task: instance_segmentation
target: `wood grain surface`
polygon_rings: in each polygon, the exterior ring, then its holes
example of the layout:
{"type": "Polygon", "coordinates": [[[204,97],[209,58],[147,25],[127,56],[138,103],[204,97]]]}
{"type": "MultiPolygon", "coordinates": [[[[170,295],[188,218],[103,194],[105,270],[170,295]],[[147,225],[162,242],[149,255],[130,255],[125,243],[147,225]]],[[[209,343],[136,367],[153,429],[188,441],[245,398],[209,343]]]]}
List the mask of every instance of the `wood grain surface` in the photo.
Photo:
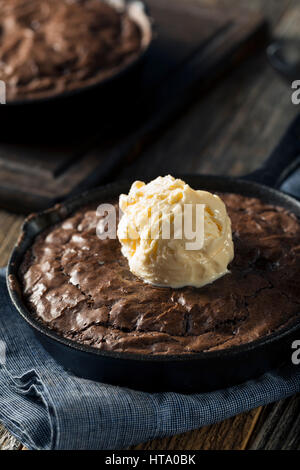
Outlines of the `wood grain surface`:
{"type": "MultiPolygon", "coordinates": [[[[276,74],[268,64],[265,54],[261,53],[244,63],[203,99],[195,100],[194,104],[156,140],[146,147],[137,149],[129,155],[127,161],[114,177],[142,177],[146,173],[152,175],[180,172],[187,172],[242,175],[255,169],[262,163],[276,144],[290,122],[300,110],[300,106],[291,105],[291,90],[276,74]]],[[[218,424],[172,437],[141,444],[133,449],[168,450],[207,449],[300,449],[300,395],[241,414],[218,424]]],[[[300,19],[300,3],[296,0],[238,0],[197,0],[206,5],[241,6],[263,12],[270,21],[275,35],[300,37],[299,23],[300,19]]],[[[23,218],[4,211],[0,211],[0,265],[5,266],[23,218]]],[[[0,449],[21,449],[23,448],[0,424],[0,449]]]]}

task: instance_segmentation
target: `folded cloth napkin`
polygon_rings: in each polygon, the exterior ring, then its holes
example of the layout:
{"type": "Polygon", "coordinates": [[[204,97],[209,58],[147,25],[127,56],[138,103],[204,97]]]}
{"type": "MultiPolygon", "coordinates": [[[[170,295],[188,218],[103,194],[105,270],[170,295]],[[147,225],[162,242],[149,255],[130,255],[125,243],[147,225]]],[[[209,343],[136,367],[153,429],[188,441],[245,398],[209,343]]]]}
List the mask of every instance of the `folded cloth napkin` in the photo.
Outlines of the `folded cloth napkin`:
{"type": "Polygon", "coordinates": [[[152,439],[180,433],[219,421],[253,408],[287,397],[300,391],[300,367],[290,364],[281,369],[270,372],[259,378],[237,386],[215,392],[186,395],[175,393],[146,393],[81,379],[67,372],[58,364],[51,357],[38,342],[33,333],[11,304],[5,283],[5,270],[0,270],[0,422],[29,449],[120,449],[152,439]]]}

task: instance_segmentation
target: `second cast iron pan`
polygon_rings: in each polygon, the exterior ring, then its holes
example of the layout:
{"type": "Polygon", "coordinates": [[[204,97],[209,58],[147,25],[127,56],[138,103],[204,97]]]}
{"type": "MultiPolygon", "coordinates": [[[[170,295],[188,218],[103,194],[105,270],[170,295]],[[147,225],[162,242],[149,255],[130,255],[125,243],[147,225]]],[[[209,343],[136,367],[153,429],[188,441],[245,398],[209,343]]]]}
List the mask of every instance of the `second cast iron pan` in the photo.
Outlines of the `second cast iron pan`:
{"type": "Polygon", "coordinates": [[[107,72],[107,77],[100,76],[91,83],[71,90],[42,97],[33,97],[10,101],[4,106],[0,106],[0,138],[14,143],[18,141],[42,139],[51,137],[60,140],[65,140],[67,136],[75,137],[77,133],[88,133],[92,134],[100,129],[109,122],[115,123],[117,115],[121,113],[123,107],[128,107],[135,92],[135,88],[139,86],[140,74],[144,60],[152,42],[153,36],[153,24],[147,8],[143,1],[135,0],[119,0],[119,3],[124,3],[124,7],[132,19],[140,28],[142,37],[141,48],[139,52],[135,57],[107,72]]]}
{"type": "MultiPolygon", "coordinates": [[[[298,321],[292,325],[254,342],[225,350],[187,355],[157,356],[102,351],[65,339],[34,319],[23,300],[21,285],[18,275],[19,267],[26,251],[40,232],[63,219],[81,206],[93,202],[101,202],[115,198],[120,194],[129,190],[131,182],[113,184],[95,189],[40,214],[30,216],[24,224],[22,234],[11,256],[7,272],[8,289],[13,303],[19,313],[34,331],[42,344],[56,360],[79,376],[90,379],[123,386],[150,391],[178,391],[187,393],[214,390],[236,384],[257,376],[282,363],[291,360],[293,341],[300,338],[300,311],[298,321]]],[[[201,175],[181,176],[194,188],[208,190],[214,192],[231,192],[251,197],[257,197],[265,202],[281,206],[296,214],[300,219],[300,202],[274,188],[299,162],[300,148],[300,119],[298,118],[292,125],[285,137],[261,169],[243,179],[237,179],[229,177],[201,175]]]]}

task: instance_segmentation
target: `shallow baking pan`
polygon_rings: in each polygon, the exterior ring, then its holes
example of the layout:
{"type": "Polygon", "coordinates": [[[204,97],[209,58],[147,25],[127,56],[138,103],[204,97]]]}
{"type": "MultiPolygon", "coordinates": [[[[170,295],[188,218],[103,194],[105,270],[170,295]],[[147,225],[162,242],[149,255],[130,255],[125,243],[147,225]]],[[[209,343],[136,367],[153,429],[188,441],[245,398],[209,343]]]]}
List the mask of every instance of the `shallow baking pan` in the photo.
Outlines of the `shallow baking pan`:
{"type": "MultiPolygon", "coordinates": [[[[31,245],[38,234],[48,227],[60,221],[83,205],[96,201],[101,202],[116,198],[120,193],[128,191],[131,182],[121,182],[95,189],[44,212],[31,216],[25,221],[21,235],[12,253],[7,270],[7,284],[12,301],[19,313],[34,331],[42,344],[56,360],[79,376],[108,383],[151,391],[155,390],[189,392],[212,390],[243,382],[287,361],[291,361],[293,340],[300,338],[300,319],[293,324],[258,340],[244,345],[223,350],[185,355],[148,355],[103,351],[63,338],[35,319],[26,306],[22,294],[22,289],[18,274],[19,268],[26,251],[31,245]]],[[[265,202],[284,207],[300,218],[300,201],[276,189],[282,180],[299,164],[300,146],[300,119],[298,118],[292,125],[284,138],[263,167],[247,177],[239,179],[222,176],[198,175],[185,175],[181,177],[194,188],[208,190],[214,192],[231,192],[251,197],[257,197],[265,202]]]]}
{"type": "MultiPolygon", "coordinates": [[[[115,67],[105,75],[88,84],[75,89],[42,97],[33,97],[8,101],[5,105],[0,107],[0,121],[2,138],[22,139],[35,137],[35,139],[55,134],[56,138],[60,136],[65,139],[68,134],[74,135],[75,130],[93,132],[110,119],[113,123],[115,114],[124,104],[125,98],[129,99],[139,81],[143,62],[153,40],[153,23],[149,11],[144,2],[137,0],[114,0],[115,5],[123,5],[131,19],[138,25],[142,33],[141,48],[137,55],[123,64],[115,67]]],[[[109,0],[102,0],[108,3],[114,3],[109,0]]]]}

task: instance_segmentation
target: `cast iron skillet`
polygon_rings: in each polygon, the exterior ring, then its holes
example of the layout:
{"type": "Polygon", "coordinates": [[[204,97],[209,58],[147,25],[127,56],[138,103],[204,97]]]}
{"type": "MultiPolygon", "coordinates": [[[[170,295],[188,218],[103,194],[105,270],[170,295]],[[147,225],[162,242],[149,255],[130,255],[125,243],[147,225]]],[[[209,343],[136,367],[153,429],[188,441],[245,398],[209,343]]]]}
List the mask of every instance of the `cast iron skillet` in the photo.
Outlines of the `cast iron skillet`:
{"type": "MultiPolygon", "coordinates": [[[[24,224],[22,234],[11,256],[7,273],[8,288],[12,300],[18,312],[34,330],[40,341],[54,358],[76,374],[82,377],[148,391],[156,390],[190,392],[211,390],[242,382],[259,375],[282,362],[291,360],[292,350],[292,342],[300,337],[300,320],[291,326],[254,342],[226,350],[188,355],[157,356],[101,351],[63,338],[35,320],[23,301],[20,282],[18,278],[18,269],[26,251],[31,245],[36,235],[46,228],[60,221],[82,205],[95,201],[102,202],[116,197],[122,192],[128,191],[131,182],[113,184],[95,189],[44,212],[29,217],[24,224]]],[[[204,189],[215,192],[232,192],[244,195],[257,197],[265,202],[282,206],[296,214],[300,219],[300,202],[274,188],[299,160],[300,150],[300,118],[290,128],[288,133],[262,168],[246,178],[241,179],[219,176],[196,175],[183,177],[192,187],[204,189]],[[266,182],[270,187],[261,184],[266,182]]]]}
{"type": "Polygon", "coordinates": [[[102,77],[90,84],[71,90],[43,97],[18,99],[11,101],[0,107],[0,137],[6,139],[12,137],[15,144],[16,139],[32,138],[32,134],[36,139],[51,135],[60,138],[60,131],[63,138],[70,132],[72,136],[77,131],[81,132],[94,126],[97,129],[109,120],[114,119],[116,112],[126,105],[125,96],[130,101],[132,94],[140,79],[140,73],[144,59],[150,47],[153,37],[153,26],[148,9],[142,1],[136,0],[124,0],[129,16],[138,24],[142,32],[142,44],[141,49],[137,56],[128,62],[115,67],[106,78],[102,77]]]}

